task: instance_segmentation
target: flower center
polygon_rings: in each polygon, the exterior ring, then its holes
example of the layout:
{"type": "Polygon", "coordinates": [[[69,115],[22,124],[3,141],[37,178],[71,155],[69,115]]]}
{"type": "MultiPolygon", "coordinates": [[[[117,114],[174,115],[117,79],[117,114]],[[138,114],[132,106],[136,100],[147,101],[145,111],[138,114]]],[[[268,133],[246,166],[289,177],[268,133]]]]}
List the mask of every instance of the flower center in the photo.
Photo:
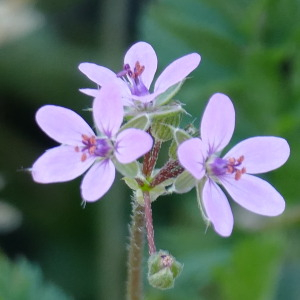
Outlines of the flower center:
{"type": "Polygon", "coordinates": [[[84,134],[82,136],[82,142],[83,146],[76,146],[75,149],[76,152],[82,152],[81,161],[83,162],[90,156],[107,157],[110,153],[112,149],[112,148],[107,139],[96,138],[95,136],[88,136],[84,134]]]}
{"type": "Polygon", "coordinates": [[[117,77],[121,78],[126,82],[129,87],[132,94],[138,96],[148,95],[149,91],[143,82],[141,76],[145,69],[145,66],[139,65],[141,64],[137,61],[133,70],[131,69],[129,64],[125,64],[123,70],[118,73],[117,72],[117,77]]]}
{"type": "Polygon", "coordinates": [[[235,180],[239,180],[244,173],[246,173],[246,169],[245,167],[239,168],[244,160],[244,156],[241,156],[237,159],[233,158],[225,159],[217,157],[213,160],[213,162],[209,164],[209,170],[212,175],[219,176],[227,174],[234,174],[234,176],[235,180]]]}

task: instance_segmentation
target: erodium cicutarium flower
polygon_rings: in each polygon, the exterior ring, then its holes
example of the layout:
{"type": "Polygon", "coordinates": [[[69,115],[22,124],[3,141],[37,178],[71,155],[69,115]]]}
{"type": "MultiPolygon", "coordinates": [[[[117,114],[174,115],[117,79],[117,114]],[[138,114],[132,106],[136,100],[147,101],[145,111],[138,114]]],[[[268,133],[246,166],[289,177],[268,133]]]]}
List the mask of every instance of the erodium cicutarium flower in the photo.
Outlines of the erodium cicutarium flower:
{"type": "Polygon", "coordinates": [[[255,213],[267,216],[275,216],[284,212],[285,202],[283,198],[274,187],[264,180],[252,175],[267,172],[276,169],[286,162],[290,153],[289,145],[283,138],[270,136],[260,136],[249,138],[239,143],[221,158],[220,153],[229,142],[233,134],[235,123],[235,111],[232,102],[225,94],[213,94],[204,112],[200,128],[201,138],[193,138],[183,142],[178,149],[178,158],[183,167],[199,181],[204,183],[203,188],[199,191],[202,208],[206,217],[213,225],[216,232],[222,236],[229,236],[232,232],[234,220],[230,206],[224,193],[218,184],[224,187],[233,200],[246,209],[255,213]]]}
{"type": "MultiPolygon", "coordinates": [[[[186,55],[172,62],[160,75],[157,79],[154,86],[153,92],[150,92],[150,87],[157,69],[157,57],[155,52],[151,45],[145,42],[138,42],[129,49],[125,55],[123,69],[119,72],[116,73],[105,67],[90,63],[81,63],[79,66],[80,71],[84,73],[87,77],[101,87],[108,82],[115,82],[121,87],[122,91],[123,104],[129,106],[133,106],[133,100],[137,100],[143,103],[147,103],[153,101],[156,97],[164,92],[172,86],[182,81],[199,65],[201,58],[199,54],[193,53],[186,55]]],[[[81,89],[81,92],[94,97],[97,95],[98,89],[81,89]]]]}
{"type": "Polygon", "coordinates": [[[78,115],[71,110],[60,106],[47,105],[40,108],[36,115],[36,120],[38,124],[45,133],[53,139],[62,145],[50,149],[37,159],[32,168],[32,175],[35,182],[44,183],[63,182],[71,180],[79,176],[89,169],[85,175],[81,184],[81,190],[82,196],[85,201],[95,201],[102,197],[108,190],[111,186],[115,177],[115,167],[113,162],[114,158],[122,164],[131,163],[149,151],[152,147],[153,141],[150,135],[142,130],[132,128],[119,131],[123,120],[123,108],[120,91],[115,85],[104,85],[97,95],[93,104],[93,119],[100,134],[95,134],[88,124],[78,115]]]}

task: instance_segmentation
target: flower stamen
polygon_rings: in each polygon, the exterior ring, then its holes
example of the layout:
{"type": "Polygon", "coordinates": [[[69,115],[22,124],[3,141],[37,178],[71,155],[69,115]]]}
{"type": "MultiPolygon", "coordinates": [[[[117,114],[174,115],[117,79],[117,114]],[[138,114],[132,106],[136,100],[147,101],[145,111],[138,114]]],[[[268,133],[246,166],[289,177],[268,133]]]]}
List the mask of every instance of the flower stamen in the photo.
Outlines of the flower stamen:
{"type": "Polygon", "coordinates": [[[84,134],[82,134],[82,141],[83,147],[77,146],[76,145],[74,149],[76,153],[82,151],[81,160],[83,162],[87,160],[88,156],[92,156],[107,157],[110,153],[112,149],[109,143],[106,139],[98,139],[94,136],[90,136],[90,137],[84,134]]]}
{"type": "Polygon", "coordinates": [[[129,64],[125,64],[123,68],[124,69],[117,73],[117,77],[122,78],[128,85],[133,95],[141,96],[149,94],[149,91],[143,82],[141,76],[145,69],[145,66],[142,65],[137,61],[133,70],[131,69],[129,64]]]}

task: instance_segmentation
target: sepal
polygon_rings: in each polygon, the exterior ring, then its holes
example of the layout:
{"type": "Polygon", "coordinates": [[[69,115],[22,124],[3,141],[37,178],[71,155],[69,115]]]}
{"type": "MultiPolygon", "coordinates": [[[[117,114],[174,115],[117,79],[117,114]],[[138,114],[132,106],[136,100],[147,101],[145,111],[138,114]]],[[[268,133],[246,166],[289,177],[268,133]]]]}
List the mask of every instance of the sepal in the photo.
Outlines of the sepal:
{"type": "Polygon", "coordinates": [[[115,166],[119,173],[120,173],[124,176],[132,178],[137,177],[140,172],[140,167],[138,162],[136,161],[126,164],[121,164],[117,159],[113,158],[113,162],[115,166]]]}
{"type": "Polygon", "coordinates": [[[188,192],[193,188],[194,188],[197,183],[194,177],[187,171],[183,171],[180,175],[178,175],[169,191],[172,192],[178,193],[180,194],[188,192]]]}
{"type": "Polygon", "coordinates": [[[173,98],[179,91],[184,82],[184,80],[174,85],[169,88],[163,93],[156,97],[155,102],[155,106],[160,106],[165,105],[170,102],[173,98]]]}

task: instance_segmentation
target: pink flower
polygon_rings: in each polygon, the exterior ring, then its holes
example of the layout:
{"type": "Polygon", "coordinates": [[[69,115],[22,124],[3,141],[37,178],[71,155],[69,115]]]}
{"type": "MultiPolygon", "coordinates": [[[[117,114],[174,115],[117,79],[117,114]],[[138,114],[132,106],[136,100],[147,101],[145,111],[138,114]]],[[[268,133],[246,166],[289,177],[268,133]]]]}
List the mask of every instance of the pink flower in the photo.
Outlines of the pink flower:
{"type": "MultiPolygon", "coordinates": [[[[123,70],[117,73],[117,74],[107,68],[91,63],[81,63],[79,66],[80,71],[99,86],[102,86],[108,82],[115,82],[122,88],[122,97],[125,105],[132,106],[133,104],[132,100],[139,100],[140,102],[147,103],[153,101],[156,97],[164,92],[172,86],[182,81],[199,65],[201,58],[199,54],[195,53],[191,53],[176,60],[169,65],[161,74],[155,82],[153,93],[150,92],[150,87],[157,69],[157,57],[155,52],[151,45],[145,42],[137,42],[125,53],[123,70]]],[[[96,89],[81,89],[82,92],[91,96],[96,97],[98,90],[96,89]]]]}
{"type": "Polygon", "coordinates": [[[239,143],[221,158],[219,154],[229,142],[233,134],[235,123],[235,111],[232,102],[225,94],[213,94],[205,110],[200,127],[201,138],[192,138],[182,143],[178,149],[178,157],[180,162],[198,181],[203,180],[204,184],[201,195],[200,195],[204,212],[218,234],[228,237],[232,231],[234,222],[232,212],[226,196],[217,183],[224,187],[233,200],[248,210],[266,216],[275,216],[280,214],[284,211],[285,203],[283,198],[274,187],[264,180],[249,174],[255,174],[264,173],[276,169],[285,163],[289,157],[290,151],[288,143],[282,138],[270,136],[261,136],[249,138],[239,143]]]}
{"type": "Polygon", "coordinates": [[[110,188],[115,178],[115,167],[113,163],[114,158],[122,164],[126,164],[134,161],[146,153],[151,149],[153,141],[149,134],[141,130],[132,128],[121,131],[119,130],[123,120],[123,108],[120,91],[115,86],[109,85],[105,85],[97,95],[93,104],[93,115],[95,123],[100,133],[97,136],[87,123],[77,114],[71,110],[59,106],[47,105],[40,108],[37,113],[36,118],[38,124],[45,133],[62,145],[60,145],[47,151],[34,162],[32,169],[32,175],[35,182],[44,183],[63,182],[71,180],[79,176],[89,169],[83,179],[81,186],[81,190],[82,196],[85,201],[95,201],[102,197],[110,188]]]}

